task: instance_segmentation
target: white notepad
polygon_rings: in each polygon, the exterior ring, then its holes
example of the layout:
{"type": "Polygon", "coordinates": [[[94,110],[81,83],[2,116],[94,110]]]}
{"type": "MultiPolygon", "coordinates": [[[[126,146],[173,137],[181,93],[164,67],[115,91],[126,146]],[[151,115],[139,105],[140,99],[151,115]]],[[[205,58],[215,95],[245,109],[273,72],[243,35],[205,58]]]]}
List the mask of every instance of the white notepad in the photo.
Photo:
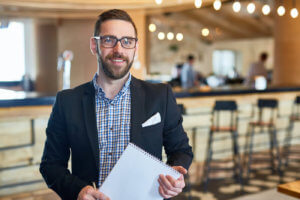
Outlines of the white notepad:
{"type": "Polygon", "coordinates": [[[161,200],[163,199],[159,193],[159,186],[158,179],[160,174],[169,175],[177,179],[179,178],[181,174],[155,157],[151,155],[135,145],[131,143],[129,143],[116,164],[104,182],[99,189],[103,193],[111,199],[109,200],[161,200]]]}

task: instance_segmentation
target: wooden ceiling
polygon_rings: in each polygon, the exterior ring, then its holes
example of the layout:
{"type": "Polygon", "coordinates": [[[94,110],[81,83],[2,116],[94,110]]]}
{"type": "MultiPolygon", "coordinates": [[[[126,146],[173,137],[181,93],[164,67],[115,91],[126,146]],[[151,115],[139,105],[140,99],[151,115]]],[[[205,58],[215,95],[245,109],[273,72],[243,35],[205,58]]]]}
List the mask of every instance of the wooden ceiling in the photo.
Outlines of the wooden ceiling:
{"type": "Polygon", "coordinates": [[[233,12],[232,7],[232,2],[228,2],[223,4],[221,10],[216,11],[210,6],[199,9],[194,8],[177,12],[153,15],[152,16],[150,21],[158,24],[158,28],[167,31],[175,30],[175,32],[179,30],[184,33],[192,35],[207,43],[218,41],[234,39],[238,39],[266,37],[272,37],[274,28],[274,13],[272,12],[266,16],[261,13],[262,3],[258,1],[255,2],[256,6],[256,12],[250,15],[246,10],[248,2],[242,2],[242,10],[238,13],[233,12]],[[202,36],[201,32],[203,28],[209,28],[210,34],[206,37],[202,36]]]}
{"type": "MultiPolygon", "coordinates": [[[[146,11],[146,13],[153,13],[172,12],[186,10],[194,8],[194,0],[163,0],[163,3],[161,5],[157,5],[154,0],[0,0],[0,16],[13,16],[17,17],[20,16],[37,17],[44,18],[93,18],[98,15],[101,11],[114,8],[118,9],[133,10],[138,9],[142,9],[146,11]]],[[[211,5],[214,0],[203,0],[203,5],[211,5]]],[[[221,0],[225,2],[229,0],[221,0]]]]}
{"type": "Polygon", "coordinates": [[[81,19],[86,18],[95,18],[101,11],[114,8],[130,10],[140,9],[144,10],[150,21],[155,22],[160,27],[164,27],[165,30],[169,28],[171,30],[177,29],[192,35],[208,43],[215,41],[243,38],[269,37],[273,35],[274,21],[274,12],[266,16],[261,14],[262,1],[255,1],[257,11],[253,14],[248,14],[245,8],[250,1],[242,0],[242,10],[238,13],[234,13],[232,9],[233,0],[222,0],[223,4],[221,10],[215,11],[212,7],[213,0],[203,0],[202,8],[196,9],[194,5],[194,0],[163,0],[162,5],[156,5],[155,0],[0,0],[0,17],[17,17],[50,18],[58,19],[65,18],[81,19]],[[210,34],[206,37],[202,36],[201,31],[204,26],[210,30],[210,34]]]}

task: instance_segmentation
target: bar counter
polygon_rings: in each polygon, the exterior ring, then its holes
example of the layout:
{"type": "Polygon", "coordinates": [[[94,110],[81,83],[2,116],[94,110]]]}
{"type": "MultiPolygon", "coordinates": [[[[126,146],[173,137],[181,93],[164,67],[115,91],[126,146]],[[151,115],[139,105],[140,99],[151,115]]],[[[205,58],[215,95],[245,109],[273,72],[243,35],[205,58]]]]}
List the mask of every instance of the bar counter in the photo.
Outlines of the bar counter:
{"type": "MultiPolygon", "coordinates": [[[[197,88],[193,88],[189,90],[183,90],[179,88],[173,88],[174,93],[175,97],[179,99],[183,98],[196,97],[223,96],[234,95],[259,94],[276,93],[296,92],[300,92],[300,87],[271,87],[264,90],[258,90],[244,86],[224,86],[222,87],[214,88],[202,87],[197,88]]],[[[55,94],[46,94],[34,92],[15,91],[4,89],[0,89],[0,107],[6,107],[27,106],[50,105],[54,104],[55,98],[55,94]]]]}
{"type": "MultiPolygon", "coordinates": [[[[42,179],[38,168],[45,140],[45,131],[55,98],[55,94],[48,94],[17,92],[1,89],[0,90],[0,168],[1,176],[6,178],[0,178],[0,196],[9,194],[17,191],[22,191],[45,188],[39,183],[42,179]]],[[[238,133],[239,137],[238,142],[241,150],[243,150],[248,123],[254,118],[255,108],[256,102],[258,98],[275,98],[279,100],[279,118],[276,123],[276,127],[278,130],[278,138],[280,146],[283,143],[291,112],[293,102],[296,96],[300,94],[300,87],[282,88],[268,88],[267,90],[259,91],[243,87],[226,87],[217,89],[201,88],[195,88],[188,91],[184,91],[174,88],[174,92],[177,102],[184,105],[186,112],[183,116],[183,125],[189,137],[195,156],[190,172],[191,182],[198,182],[201,174],[201,168],[205,155],[209,130],[211,123],[211,113],[215,100],[235,100],[238,105],[239,118],[238,125],[238,133]]],[[[222,149],[225,147],[231,148],[231,140],[225,140],[215,147],[222,152],[216,157],[225,158],[230,154],[222,149]]],[[[256,150],[266,150],[268,146],[264,145],[256,150]]],[[[296,124],[294,130],[300,129],[299,124],[296,124]]],[[[260,138],[262,142],[267,141],[267,138],[260,138]]],[[[300,142],[295,140],[295,144],[300,142]]],[[[222,119],[227,120],[226,116],[222,119]]]]}

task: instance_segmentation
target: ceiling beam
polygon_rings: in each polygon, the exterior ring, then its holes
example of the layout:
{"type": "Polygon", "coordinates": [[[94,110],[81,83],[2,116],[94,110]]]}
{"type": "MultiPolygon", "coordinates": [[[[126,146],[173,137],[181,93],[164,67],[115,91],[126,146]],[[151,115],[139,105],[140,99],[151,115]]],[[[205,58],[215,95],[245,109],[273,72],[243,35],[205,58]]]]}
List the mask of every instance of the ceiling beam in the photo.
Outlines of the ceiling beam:
{"type": "Polygon", "coordinates": [[[269,36],[271,33],[269,28],[266,28],[266,25],[263,23],[261,23],[250,15],[248,16],[238,13],[234,13],[232,9],[229,7],[225,7],[221,10],[223,11],[219,13],[220,17],[221,17],[226,20],[231,22],[233,24],[241,29],[245,30],[255,36],[256,35],[269,36]]]}
{"type": "Polygon", "coordinates": [[[189,19],[194,21],[201,25],[201,26],[219,28],[224,32],[225,32],[235,38],[241,38],[247,36],[241,31],[232,29],[231,25],[229,25],[219,20],[215,17],[214,17],[212,13],[204,11],[204,9],[201,9],[201,10],[193,12],[189,11],[190,12],[184,12],[180,13],[189,19]]]}

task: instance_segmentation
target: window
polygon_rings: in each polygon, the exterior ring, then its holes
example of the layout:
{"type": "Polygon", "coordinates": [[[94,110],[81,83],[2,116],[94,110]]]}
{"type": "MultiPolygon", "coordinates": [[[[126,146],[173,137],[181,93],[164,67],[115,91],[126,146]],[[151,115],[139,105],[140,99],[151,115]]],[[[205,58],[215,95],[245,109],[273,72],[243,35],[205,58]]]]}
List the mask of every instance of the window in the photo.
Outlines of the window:
{"type": "Polygon", "coordinates": [[[228,50],[215,50],[213,53],[213,70],[214,74],[224,76],[228,76],[231,72],[236,70],[236,54],[234,51],[228,50]]]}
{"type": "Polygon", "coordinates": [[[10,22],[8,27],[0,28],[0,81],[20,81],[25,73],[25,54],[24,27],[24,23],[20,22],[10,22]]]}

